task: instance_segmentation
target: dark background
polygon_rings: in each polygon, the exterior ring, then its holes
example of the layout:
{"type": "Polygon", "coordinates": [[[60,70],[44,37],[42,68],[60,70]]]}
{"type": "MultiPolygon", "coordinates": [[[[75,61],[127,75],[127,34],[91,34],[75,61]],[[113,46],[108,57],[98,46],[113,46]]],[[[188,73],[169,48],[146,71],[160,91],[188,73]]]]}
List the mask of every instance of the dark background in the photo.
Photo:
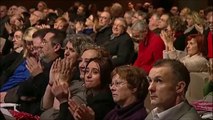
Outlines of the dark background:
{"type": "MultiPolygon", "coordinates": [[[[95,3],[96,4],[98,9],[102,9],[104,6],[108,6],[115,2],[119,2],[120,3],[126,8],[128,2],[130,1],[133,3],[138,3],[138,2],[142,3],[147,2],[151,2],[154,6],[155,8],[161,6],[165,8],[167,11],[172,5],[176,5],[180,7],[180,8],[187,7],[188,7],[194,10],[204,9],[208,6],[213,6],[213,0],[78,0],[87,5],[91,3],[95,3]]],[[[8,6],[8,7],[15,4],[16,5],[22,5],[29,9],[29,8],[36,7],[37,3],[41,0],[0,0],[0,4],[3,5],[3,4],[8,6]]],[[[66,10],[73,4],[74,0],[42,0],[46,2],[50,9],[51,8],[56,9],[56,8],[60,8],[64,10],[66,10]]]]}

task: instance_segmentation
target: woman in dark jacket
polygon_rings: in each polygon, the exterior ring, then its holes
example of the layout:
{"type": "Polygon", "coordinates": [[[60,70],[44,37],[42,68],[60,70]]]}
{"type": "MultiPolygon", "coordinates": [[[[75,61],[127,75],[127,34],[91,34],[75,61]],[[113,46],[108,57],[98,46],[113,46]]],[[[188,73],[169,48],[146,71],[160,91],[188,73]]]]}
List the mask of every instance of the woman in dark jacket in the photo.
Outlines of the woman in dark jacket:
{"type": "Polygon", "coordinates": [[[105,116],[104,120],[143,120],[146,118],[147,114],[146,110],[144,106],[144,99],[146,98],[148,91],[148,80],[147,80],[145,72],[138,68],[131,66],[127,65],[125,66],[121,66],[114,69],[111,75],[112,75],[112,83],[110,84],[110,88],[112,93],[113,99],[117,104],[117,106],[105,116]]]}
{"type": "Polygon", "coordinates": [[[104,116],[111,110],[113,109],[114,105],[114,104],[110,90],[108,85],[111,81],[110,74],[112,70],[112,64],[110,59],[108,58],[93,58],[95,59],[91,59],[88,64],[85,71],[85,75],[84,80],[85,84],[84,84],[87,90],[86,95],[87,93],[87,106],[85,105],[79,105],[72,101],[69,102],[70,108],[70,112],[71,112],[74,119],[82,120],[90,118],[92,119],[99,120],[103,120],[104,116]]]}

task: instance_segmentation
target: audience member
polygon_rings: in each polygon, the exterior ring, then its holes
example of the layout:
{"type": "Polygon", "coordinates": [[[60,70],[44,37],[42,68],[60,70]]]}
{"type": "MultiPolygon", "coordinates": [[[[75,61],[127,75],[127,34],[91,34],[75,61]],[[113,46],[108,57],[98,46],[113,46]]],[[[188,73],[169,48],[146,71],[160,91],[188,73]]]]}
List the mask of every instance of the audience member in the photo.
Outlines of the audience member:
{"type": "MultiPolygon", "coordinates": [[[[83,86],[83,82],[80,78],[79,70],[77,66],[77,62],[80,57],[81,52],[82,53],[86,46],[90,45],[88,44],[93,44],[93,40],[89,37],[85,35],[78,34],[76,35],[74,34],[70,36],[69,41],[67,41],[64,54],[64,59],[59,59],[54,62],[51,68],[50,72],[49,83],[47,87],[46,88],[45,93],[43,97],[41,107],[46,111],[42,113],[41,118],[42,120],[46,120],[50,119],[52,120],[57,118],[59,114],[59,106],[61,102],[62,104],[62,100],[59,101],[54,97],[55,93],[51,92],[51,88],[54,92],[55,88],[58,92],[59,91],[58,87],[62,86],[66,85],[64,86],[70,87],[70,95],[73,100],[80,104],[84,103],[85,105],[86,101],[86,98],[84,94],[85,90],[83,86]],[[57,81],[61,84],[57,86],[55,84],[53,87],[53,85],[55,81],[57,81]],[[67,71],[68,72],[63,72],[63,71],[67,71]],[[73,76],[69,75],[73,74],[73,76]]],[[[67,99],[64,99],[67,101],[68,97],[67,99]]]]}
{"type": "Polygon", "coordinates": [[[176,59],[181,61],[187,68],[190,72],[206,72],[208,71],[207,67],[208,61],[202,54],[203,50],[202,50],[203,48],[204,36],[199,34],[193,34],[188,36],[187,39],[187,44],[186,49],[187,53],[182,51],[175,50],[173,43],[174,42],[174,38],[172,34],[172,31],[169,25],[167,28],[168,31],[167,32],[163,31],[161,33],[161,37],[164,42],[166,49],[163,53],[164,58],[172,59],[176,59]]]}
{"type": "Polygon", "coordinates": [[[126,65],[127,66],[122,66],[115,68],[111,74],[112,78],[112,83],[111,81],[110,88],[112,93],[113,99],[117,106],[105,116],[104,120],[114,120],[118,118],[124,120],[130,120],[128,119],[137,120],[144,120],[147,115],[146,109],[145,109],[144,105],[144,101],[148,92],[148,82],[147,78],[146,73],[138,68],[136,68],[132,66],[126,65]]]}
{"type": "Polygon", "coordinates": [[[39,60],[34,56],[27,57],[27,65],[26,65],[31,75],[29,79],[25,81],[19,86],[18,93],[19,100],[21,105],[19,109],[21,111],[27,112],[35,115],[39,115],[41,113],[40,108],[40,103],[45,91],[45,89],[49,81],[49,74],[50,68],[54,60],[61,56],[62,52],[62,45],[63,41],[65,38],[65,33],[59,30],[55,29],[48,29],[48,31],[44,37],[42,41],[42,45],[41,46],[39,56],[42,60],[39,60]]]}
{"type": "Polygon", "coordinates": [[[188,119],[192,120],[200,120],[200,118],[195,109],[188,103],[186,98],[185,97],[186,92],[188,88],[190,81],[190,77],[189,72],[185,66],[180,62],[176,60],[163,59],[155,63],[150,71],[149,76],[149,88],[148,88],[150,96],[151,104],[155,107],[149,114],[146,118],[145,120],[157,119],[158,120],[180,120],[180,119],[184,120],[188,119]]]}
{"type": "Polygon", "coordinates": [[[158,60],[163,58],[163,51],[165,47],[163,42],[160,37],[155,33],[151,31],[149,31],[148,26],[146,23],[146,22],[139,21],[133,26],[139,26],[141,27],[137,27],[141,29],[136,32],[141,32],[141,36],[142,36],[140,40],[139,41],[139,49],[137,58],[135,62],[134,61],[134,66],[144,69],[148,74],[153,64],[158,60]]]}
{"type": "Polygon", "coordinates": [[[170,10],[171,15],[174,16],[178,16],[179,15],[179,11],[178,6],[172,6],[170,10]]]}
{"type": "Polygon", "coordinates": [[[70,111],[75,119],[88,119],[92,118],[98,120],[103,120],[104,116],[114,107],[114,103],[112,97],[112,95],[108,86],[111,81],[110,74],[113,68],[112,69],[113,66],[110,59],[108,58],[94,58],[96,59],[92,59],[89,61],[85,71],[84,83],[87,90],[86,95],[87,93],[87,105],[81,105],[77,104],[73,101],[69,101],[70,111]]]}
{"type": "Polygon", "coordinates": [[[106,41],[110,39],[110,35],[112,34],[111,25],[110,27],[111,21],[111,16],[109,12],[104,11],[104,12],[101,13],[99,17],[99,19],[97,31],[95,39],[95,43],[98,45],[103,45],[106,41]]]}
{"type": "Polygon", "coordinates": [[[102,46],[108,50],[112,58],[112,61],[114,66],[118,66],[126,64],[130,64],[130,61],[133,55],[134,49],[133,41],[132,41],[130,36],[126,32],[127,27],[126,23],[124,19],[120,17],[121,18],[116,18],[113,24],[112,31],[112,33],[109,40],[106,41],[102,46]]]}

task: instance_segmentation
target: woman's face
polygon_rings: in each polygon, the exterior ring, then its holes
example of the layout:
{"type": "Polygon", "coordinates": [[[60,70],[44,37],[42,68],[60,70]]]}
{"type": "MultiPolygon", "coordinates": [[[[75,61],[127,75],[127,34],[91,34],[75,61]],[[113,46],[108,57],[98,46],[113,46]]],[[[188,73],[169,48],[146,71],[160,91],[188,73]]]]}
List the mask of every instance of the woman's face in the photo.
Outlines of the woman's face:
{"type": "Polygon", "coordinates": [[[86,20],[85,25],[88,26],[93,26],[94,22],[93,24],[94,17],[93,19],[93,15],[90,15],[86,20]]]}
{"type": "Polygon", "coordinates": [[[97,51],[95,50],[88,50],[84,51],[79,60],[79,66],[80,74],[80,78],[83,79],[84,77],[86,66],[91,58],[95,58],[97,55],[97,51]]]}
{"type": "Polygon", "coordinates": [[[198,45],[196,40],[193,38],[187,42],[187,51],[188,55],[190,55],[191,56],[196,54],[199,53],[198,45]]]}
{"type": "Polygon", "coordinates": [[[130,99],[135,98],[134,92],[135,93],[134,89],[130,89],[128,86],[128,84],[126,80],[121,79],[119,75],[117,74],[113,76],[111,85],[110,86],[110,90],[111,90],[114,102],[115,102],[121,106],[121,107],[123,106],[124,107],[132,103],[132,100],[130,99]]]}
{"type": "Polygon", "coordinates": [[[13,43],[13,48],[16,49],[23,46],[23,42],[22,38],[23,34],[21,31],[16,31],[14,34],[13,41],[12,39],[13,43]]]}
{"type": "Polygon", "coordinates": [[[78,57],[78,53],[76,51],[73,47],[72,43],[71,42],[67,42],[65,49],[64,56],[64,57],[69,59],[73,61],[71,62],[76,62],[78,57]]]}
{"type": "Polygon", "coordinates": [[[29,51],[27,52],[33,53],[33,42],[32,41],[28,41],[24,40],[24,45],[25,43],[26,49],[29,51]]]}
{"type": "Polygon", "coordinates": [[[187,20],[187,26],[190,27],[194,25],[194,21],[192,17],[191,16],[187,16],[186,22],[187,20]]]}
{"type": "Polygon", "coordinates": [[[100,74],[100,68],[99,64],[93,61],[89,63],[85,71],[85,75],[84,79],[85,83],[85,87],[88,89],[93,89],[99,87],[101,85],[100,74]]]}
{"type": "Polygon", "coordinates": [[[59,20],[55,22],[54,25],[55,30],[56,29],[63,30],[65,25],[65,23],[63,21],[59,20]]]}

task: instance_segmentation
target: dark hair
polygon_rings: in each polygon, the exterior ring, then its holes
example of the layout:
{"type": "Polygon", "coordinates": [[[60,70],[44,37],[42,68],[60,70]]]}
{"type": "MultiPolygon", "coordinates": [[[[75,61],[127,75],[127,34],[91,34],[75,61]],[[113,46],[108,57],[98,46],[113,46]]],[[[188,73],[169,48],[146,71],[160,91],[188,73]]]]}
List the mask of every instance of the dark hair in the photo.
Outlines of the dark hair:
{"type": "Polygon", "coordinates": [[[52,45],[57,44],[61,44],[59,45],[63,46],[63,42],[66,37],[66,33],[63,31],[56,29],[48,29],[50,30],[46,33],[53,33],[54,35],[50,38],[51,40],[52,45]]]}
{"type": "Polygon", "coordinates": [[[136,98],[141,100],[145,100],[146,97],[148,93],[148,88],[149,84],[148,82],[146,73],[142,70],[133,66],[127,65],[123,65],[125,66],[121,66],[117,67],[112,71],[111,76],[112,77],[116,75],[117,74],[118,74],[120,78],[127,81],[128,85],[129,88],[132,89],[136,88],[138,90],[135,93],[136,98]]]}
{"type": "Polygon", "coordinates": [[[50,25],[51,28],[53,28],[55,21],[58,17],[56,13],[50,13],[45,17],[47,18],[45,18],[48,25],[50,25]]]}
{"type": "Polygon", "coordinates": [[[184,64],[177,60],[171,59],[160,59],[162,60],[158,60],[153,66],[154,68],[163,67],[170,67],[172,71],[174,80],[176,80],[176,82],[183,81],[186,83],[185,92],[185,94],[187,90],[190,82],[190,75],[188,70],[184,64]]]}
{"type": "Polygon", "coordinates": [[[110,75],[113,69],[113,65],[111,59],[108,57],[102,57],[100,58],[94,58],[90,59],[90,60],[87,65],[86,68],[88,67],[89,63],[94,62],[98,64],[100,68],[100,77],[101,83],[100,87],[101,89],[106,88],[107,88],[110,83],[111,83],[111,79],[110,75]]]}
{"type": "Polygon", "coordinates": [[[183,22],[179,16],[174,16],[170,17],[168,21],[168,25],[170,25],[171,29],[175,31],[176,32],[180,32],[184,31],[185,27],[185,23],[183,22]]]}
{"type": "Polygon", "coordinates": [[[208,13],[213,12],[213,6],[210,6],[208,7],[204,10],[205,17],[208,13]]]}
{"type": "Polygon", "coordinates": [[[42,39],[43,39],[47,32],[48,34],[49,30],[50,29],[40,29],[34,33],[32,37],[34,38],[38,37],[42,39]]]}

